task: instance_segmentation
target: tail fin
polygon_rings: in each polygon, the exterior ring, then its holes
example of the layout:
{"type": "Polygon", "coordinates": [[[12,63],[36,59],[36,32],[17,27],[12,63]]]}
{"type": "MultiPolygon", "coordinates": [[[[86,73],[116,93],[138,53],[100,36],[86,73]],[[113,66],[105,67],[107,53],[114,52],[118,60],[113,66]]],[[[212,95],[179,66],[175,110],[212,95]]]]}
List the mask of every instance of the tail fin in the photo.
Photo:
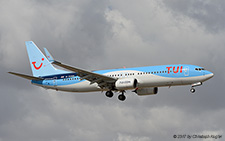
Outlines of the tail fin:
{"type": "Polygon", "coordinates": [[[55,61],[53,57],[46,48],[44,48],[45,54],[47,58],[51,63],[55,61]]]}
{"type": "Polygon", "coordinates": [[[49,61],[45,56],[35,44],[33,41],[26,41],[25,43],[27,48],[28,58],[29,56],[30,65],[32,70],[33,76],[38,77],[43,76],[54,75],[62,73],[68,73],[67,71],[56,69],[49,61]]]}

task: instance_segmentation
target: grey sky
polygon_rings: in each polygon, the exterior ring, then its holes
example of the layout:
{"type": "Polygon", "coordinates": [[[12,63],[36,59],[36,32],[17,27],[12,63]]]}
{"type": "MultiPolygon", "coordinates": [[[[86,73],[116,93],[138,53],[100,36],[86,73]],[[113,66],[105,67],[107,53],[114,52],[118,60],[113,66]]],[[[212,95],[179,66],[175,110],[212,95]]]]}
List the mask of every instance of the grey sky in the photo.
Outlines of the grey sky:
{"type": "Polygon", "coordinates": [[[0,141],[7,141],[16,140],[20,141],[29,140],[37,141],[86,140],[142,141],[157,140],[173,140],[173,134],[217,134],[224,135],[225,99],[224,91],[225,77],[224,71],[225,51],[225,19],[224,15],[225,7],[225,2],[221,0],[210,1],[194,0],[145,0],[141,1],[129,0],[99,0],[67,0],[61,1],[19,0],[1,0],[0,5],[0,91],[0,141]],[[191,95],[188,86],[165,88],[159,88],[159,95],[139,97],[130,91],[126,93],[128,99],[124,102],[120,102],[115,95],[112,99],[108,99],[102,92],[80,94],[74,93],[58,92],[51,90],[47,90],[31,85],[29,81],[7,74],[8,71],[13,71],[31,74],[30,68],[24,42],[32,39],[42,50],[45,46],[56,59],[71,65],[90,70],[129,67],[170,64],[192,64],[202,66],[215,74],[214,78],[206,82],[200,87],[196,88],[196,95],[191,95]]]}

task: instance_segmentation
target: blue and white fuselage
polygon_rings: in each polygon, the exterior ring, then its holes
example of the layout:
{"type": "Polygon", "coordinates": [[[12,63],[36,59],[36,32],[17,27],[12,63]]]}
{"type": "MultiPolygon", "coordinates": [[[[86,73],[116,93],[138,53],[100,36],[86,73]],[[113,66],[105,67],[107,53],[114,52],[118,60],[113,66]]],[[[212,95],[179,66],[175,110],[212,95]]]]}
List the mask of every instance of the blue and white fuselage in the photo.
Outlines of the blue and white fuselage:
{"type": "Polygon", "coordinates": [[[123,101],[126,98],[123,93],[127,90],[133,90],[139,95],[147,95],[156,94],[158,91],[158,87],[176,86],[183,85],[191,85],[191,93],[195,92],[194,87],[202,85],[202,81],[203,82],[213,77],[214,74],[212,72],[208,71],[201,67],[193,65],[182,64],[176,65],[149,66],[146,67],[128,68],[105,70],[89,71],[74,67],[55,61],[48,51],[45,48],[46,56],[42,54],[42,53],[32,41],[28,41],[26,44],[31,67],[32,68],[33,76],[26,75],[12,72],[8,72],[10,73],[31,80],[32,84],[43,87],[49,89],[53,89],[62,91],[73,92],[85,92],[102,91],[106,91],[106,96],[110,97],[114,96],[112,91],[118,91],[122,93],[118,98],[123,101]],[[68,71],[57,69],[51,64],[54,64],[70,71],[68,71]]]}
{"type": "MultiPolygon", "coordinates": [[[[157,66],[153,66],[134,68],[130,68],[107,70],[93,71],[96,73],[111,77],[118,79],[133,78],[137,79],[137,88],[160,87],[172,86],[185,85],[191,85],[199,82],[203,82],[213,77],[213,73],[206,70],[201,70],[202,68],[198,66],[181,64],[181,65],[169,65],[157,66]],[[167,68],[172,66],[176,69],[183,66],[182,71],[175,72],[172,68],[169,72],[167,68]]],[[[64,91],[75,92],[84,92],[101,91],[105,91],[109,89],[101,89],[96,83],[92,84],[87,80],[83,80],[75,73],[66,73],[64,74],[55,75],[49,76],[44,76],[45,80],[38,81],[32,80],[32,84],[33,84],[47,88],[60,90],[64,91]]]]}

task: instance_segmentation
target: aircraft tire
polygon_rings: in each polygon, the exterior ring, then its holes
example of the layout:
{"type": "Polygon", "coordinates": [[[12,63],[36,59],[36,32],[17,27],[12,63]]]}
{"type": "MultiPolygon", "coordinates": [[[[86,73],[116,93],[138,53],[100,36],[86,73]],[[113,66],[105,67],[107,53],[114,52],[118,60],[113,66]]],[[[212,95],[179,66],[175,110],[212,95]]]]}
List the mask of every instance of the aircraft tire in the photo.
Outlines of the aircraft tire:
{"type": "Polygon", "coordinates": [[[119,100],[124,101],[126,98],[127,97],[123,94],[120,94],[118,97],[119,100]]]}
{"type": "Polygon", "coordinates": [[[105,94],[107,97],[112,98],[113,96],[113,92],[111,91],[107,91],[105,94]]]}
{"type": "Polygon", "coordinates": [[[191,88],[190,91],[191,93],[195,93],[195,89],[193,88],[191,88]]]}

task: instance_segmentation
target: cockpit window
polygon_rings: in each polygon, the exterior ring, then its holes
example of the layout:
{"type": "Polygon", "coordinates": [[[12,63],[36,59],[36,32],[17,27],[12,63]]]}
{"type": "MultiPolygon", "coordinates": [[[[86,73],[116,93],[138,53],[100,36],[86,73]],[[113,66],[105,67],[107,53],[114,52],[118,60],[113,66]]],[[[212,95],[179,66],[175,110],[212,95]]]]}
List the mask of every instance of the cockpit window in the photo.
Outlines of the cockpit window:
{"type": "Polygon", "coordinates": [[[202,68],[195,68],[195,70],[199,71],[204,70],[206,69],[202,68]]]}

